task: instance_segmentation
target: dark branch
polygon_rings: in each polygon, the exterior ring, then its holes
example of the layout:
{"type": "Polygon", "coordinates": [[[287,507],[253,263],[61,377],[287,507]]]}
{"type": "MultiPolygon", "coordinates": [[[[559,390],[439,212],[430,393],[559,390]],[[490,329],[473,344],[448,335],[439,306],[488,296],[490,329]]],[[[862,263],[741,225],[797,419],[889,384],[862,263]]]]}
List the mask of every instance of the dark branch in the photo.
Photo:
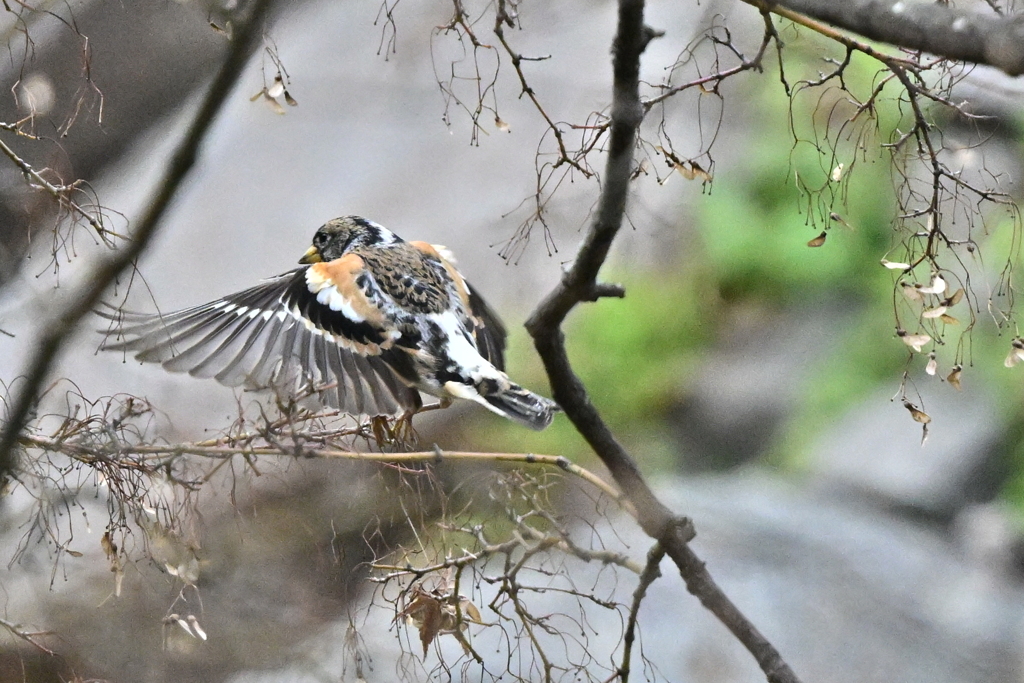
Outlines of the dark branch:
{"type": "Polygon", "coordinates": [[[689,520],[676,516],[653,494],[633,457],[619,444],[593,404],[581,380],[574,373],[566,351],[561,324],[576,304],[620,293],[621,289],[596,282],[599,272],[622,224],[633,167],[637,133],[645,113],[639,95],[639,69],[641,53],[656,33],[643,24],[644,0],[619,0],[618,30],[613,47],[613,99],[607,164],[596,216],[570,269],[525,323],[546,368],[554,397],[574,425],[604,463],[628,499],[634,504],[640,525],[675,562],[688,588],[752,653],[769,681],[776,683],[794,683],[799,680],[777,652],[716,585],[704,565],[687,545],[695,534],[689,520]]]}
{"type": "Polygon", "coordinates": [[[673,518],[672,513],[653,495],[633,459],[616,440],[590,401],[585,388],[572,369],[566,353],[560,324],[576,303],[595,299],[598,288],[596,278],[622,222],[631,172],[636,133],[644,115],[638,92],[639,57],[651,35],[643,24],[643,2],[639,0],[620,1],[619,31],[614,44],[614,86],[611,129],[605,180],[596,217],[572,266],[562,280],[537,308],[526,323],[547,371],[555,398],[569,418],[610,470],[616,481],[636,506],[641,525],[647,533],[658,539],[673,518]]]}
{"type": "Polygon", "coordinates": [[[24,381],[9,410],[0,437],[0,480],[12,471],[15,464],[15,449],[21,431],[27,422],[40,390],[61,350],[81,319],[94,308],[110,284],[132,265],[147,247],[172,199],[195,162],[198,150],[209,128],[235,84],[242,70],[261,39],[261,29],[273,0],[256,0],[247,20],[236,29],[232,46],[189,130],[170,161],[165,175],[140,222],[129,244],[95,268],[84,284],[46,325],[33,346],[35,350],[23,373],[24,381]]]}
{"type": "Polygon", "coordinates": [[[842,2],[831,0],[782,0],[777,2],[747,1],[754,5],[774,11],[780,7],[814,18],[873,40],[888,43],[911,50],[919,50],[943,57],[994,66],[1014,76],[1024,73],[1024,14],[1002,15],[931,1],[903,0],[846,0],[842,2]]]}

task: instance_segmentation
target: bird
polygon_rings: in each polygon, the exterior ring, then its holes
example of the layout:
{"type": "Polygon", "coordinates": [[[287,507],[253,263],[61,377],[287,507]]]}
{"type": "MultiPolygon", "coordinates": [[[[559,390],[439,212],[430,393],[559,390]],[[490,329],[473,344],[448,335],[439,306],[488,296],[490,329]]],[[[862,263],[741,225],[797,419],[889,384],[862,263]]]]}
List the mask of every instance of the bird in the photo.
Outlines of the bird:
{"type": "Polygon", "coordinates": [[[457,398],[473,401],[504,417],[538,431],[549,426],[558,404],[511,381],[505,371],[506,331],[500,319],[456,268],[455,258],[445,246],[405,240],[383,226],[360,216],[345,216],[328,221],[315,232],[311,245],[299,261],[300,267],[208,303],[165,314],[143,314],[115,310],[100,313],[115,324],[100,349],[131,354],[140,362],[160,363],[166,370],[215,379],[223,385],[250,389],[305,390],[315,394],[321,403],[346,413],[371,417],[410,415],[423,406],[420,392],[440,398],[444,405],[457,398]]]}

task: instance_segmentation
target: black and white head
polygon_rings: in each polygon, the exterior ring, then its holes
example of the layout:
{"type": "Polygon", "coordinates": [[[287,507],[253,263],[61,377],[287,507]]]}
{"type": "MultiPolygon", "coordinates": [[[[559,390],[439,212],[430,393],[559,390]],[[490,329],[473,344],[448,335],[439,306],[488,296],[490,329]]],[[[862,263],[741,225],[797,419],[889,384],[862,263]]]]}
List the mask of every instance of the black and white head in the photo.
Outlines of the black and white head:
{"type": "Polygon", "coordinates": [[[386,228],[370,220],[357,216],[346,216],[330,220],[318,229],[313,238],[312,245],[298,262],[305,264],[334,260],[359,247],[379,247],[394,244],[403,240],[386,228]]]}

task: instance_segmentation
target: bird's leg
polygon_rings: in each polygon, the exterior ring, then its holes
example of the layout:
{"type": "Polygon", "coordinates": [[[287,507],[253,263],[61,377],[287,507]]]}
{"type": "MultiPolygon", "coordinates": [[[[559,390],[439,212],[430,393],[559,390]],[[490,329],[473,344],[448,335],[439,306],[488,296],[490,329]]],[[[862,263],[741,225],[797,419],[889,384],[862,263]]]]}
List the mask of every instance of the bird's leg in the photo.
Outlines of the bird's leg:
{"type": "Polygon", "coordinates": [[[425,405],[413,411],[413,414],[430,411],[446,409],[452,405],[454,399],[448,397],[438,399],[440,400],[436,403],[425,405]]]}
{"type": "Polygon", "coordinates": [[[373,436],[377,443],[378,447],[393,445],[396,439],[396,433],[387,416],[374,416],[370,418],[370,425],[373,436]]]}
{"type": "Polygon", "coordinates": [[[418,435],[413,426],[413,416],[422,411],[423,407],[408,409],[395,419],[393,426],[393,433],[396,439],[400,441],[403,445],[413,445],[418,443],[418,435]]]}

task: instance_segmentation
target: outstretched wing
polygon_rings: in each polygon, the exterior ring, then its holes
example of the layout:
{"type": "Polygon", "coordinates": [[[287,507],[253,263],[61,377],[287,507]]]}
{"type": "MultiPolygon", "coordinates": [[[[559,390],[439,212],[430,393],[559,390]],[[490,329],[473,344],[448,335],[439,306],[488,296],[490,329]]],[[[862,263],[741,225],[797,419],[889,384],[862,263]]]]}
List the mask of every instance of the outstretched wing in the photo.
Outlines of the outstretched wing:
{"type": "Polygon", "coordinates": [[[296,269],[243,291],[203,305],[163,315],[149,315],[117,312],[100,314],[116,323],[116,335],[101,348],[132,353],[138,361],[161,363],[168,371],[185,372],[197,377],[212,378],[225,385],[289,391],[314,390],[326,404],[352,414],[391,415],[420,406],[419,392],[402,381],[393,367],[405,372],[406,353],[393,347],[400,334],[358,287],[359,264],[334,262],[296,269]]]}

